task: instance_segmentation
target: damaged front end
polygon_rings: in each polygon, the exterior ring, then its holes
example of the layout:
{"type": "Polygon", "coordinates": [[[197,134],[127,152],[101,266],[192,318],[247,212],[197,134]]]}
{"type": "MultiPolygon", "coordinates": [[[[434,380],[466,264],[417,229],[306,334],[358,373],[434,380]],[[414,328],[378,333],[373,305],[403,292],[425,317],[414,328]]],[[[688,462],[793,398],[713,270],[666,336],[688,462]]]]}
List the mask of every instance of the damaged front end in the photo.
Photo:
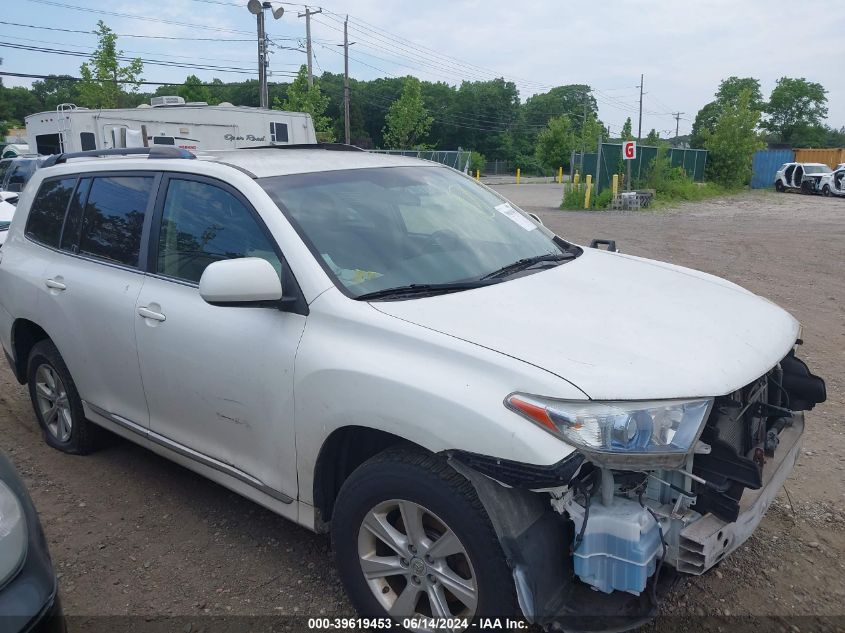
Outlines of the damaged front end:
{"type": "Polygon", "coordinates": [[[451,453],[450,464],[473,483],[498,535],[513,572],[521,608],[527,620],[555,628],[586,630],[620,630],[640,625],[655,614],[658,600],[679,573],[698,575],[707,571],[745,541],[755,529],[791,471],[799,453],[804,426],[803,412],[826,399],[824,382],[791,352],[771,371],[740,390],[719,398],[650,403],[630,403],[622,413],[615,403],[576,407],[518,393],[507,405],[540,425],[553,424],[565,441],[590,443],[553,466],[534,466],[458,451],[451,453]]]}

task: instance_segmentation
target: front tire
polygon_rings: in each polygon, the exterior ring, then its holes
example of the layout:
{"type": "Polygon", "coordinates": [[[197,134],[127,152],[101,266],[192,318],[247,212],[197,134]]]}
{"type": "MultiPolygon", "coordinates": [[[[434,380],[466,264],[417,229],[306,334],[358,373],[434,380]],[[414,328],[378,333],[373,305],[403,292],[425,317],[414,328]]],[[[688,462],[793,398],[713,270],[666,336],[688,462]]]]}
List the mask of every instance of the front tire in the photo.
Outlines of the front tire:
{"type": "MultiPolygon", "coordinates": [[[[470,622],[479,616],[518,617],[520,613],[516,600],[513,580],[497,537],[471,483],[455,471],[440,457],[416,451],[392,449],[371,459],[356,470],[343,485],[332,516],[332,537],[338,569],[352,604],[363,617],[380,618],[391,617],[401,628],[404,618],[456,618],[470,622]]],[[[409,626],[415,630],[426,630],[425,626],[409,626]]]]}
{"type": "Polygon", "coordinates": [[[828,185],[824,185],[822,189],[822,195],[826,197],[830,197],[831,193],[831,189],[828,185]]]}
{"type": "Polygon", "coordinates": [[[50,340],[42,340],[33,347],[30,353],[27,366],[27,376],[30,395],[35,414],[48,445],[60,451],[71,454],[83,455],[95,450],[97,443],[98,428],[85,419],[82,403],[74,382],[58,350],[50,340]]]}

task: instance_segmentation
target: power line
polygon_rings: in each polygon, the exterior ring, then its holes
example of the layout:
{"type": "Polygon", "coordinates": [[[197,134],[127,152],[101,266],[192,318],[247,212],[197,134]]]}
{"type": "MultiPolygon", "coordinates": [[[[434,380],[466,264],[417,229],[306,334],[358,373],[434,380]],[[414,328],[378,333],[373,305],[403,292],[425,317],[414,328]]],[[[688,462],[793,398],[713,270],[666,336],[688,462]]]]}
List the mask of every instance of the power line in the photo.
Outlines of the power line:
{"type": "MultiPolygon", "coordinates": [[[[21,73],[5,71],[0,71],[0,76],[4,76],[33,79],[79,82],[84,80],[81,78],[68,75],[50,75],[27,73],[21,73]]],[[[163,82],[144,80],[140,81],[120,80],[108,80],[112,83],[127,84],[180,86],[185,85],[185,82],[163,82]]],[[[241,85],[249,83],[258,83],[253,78],[252,80],[228,82],[222,84],[223,87],[233,85],[241,85]]],[[[191,85],[197,85],[213,87],[219,87],[222,85],[205,81],[200,83],[191,85]]]]}
{"type": "MultiPolygon", "coordinates": [[[[255,38],[249,38],[191,37],[163,36],[153,35],[114,33],[118,37],[151,39],[168,40],[201,41],[230,42],[252,42],[255,38]]],[[[0,24],[25,28],[91,35],[95,35],[94,30],[67,29],[65,28],[42,26],[5,21],[0,21],[0,24]]],[[[295,38],[275,38],[278,39],[297,39],[295,38]]]]}
{"type": "Polygon", "coordinates": [[[158,23],[187,27],[194,29],[198,29],[237,34],[252,35],[249,31],[202,25],[133,14],[76,6],[50,0],[26,0],[30,2],[91,13],[158,23]]]}

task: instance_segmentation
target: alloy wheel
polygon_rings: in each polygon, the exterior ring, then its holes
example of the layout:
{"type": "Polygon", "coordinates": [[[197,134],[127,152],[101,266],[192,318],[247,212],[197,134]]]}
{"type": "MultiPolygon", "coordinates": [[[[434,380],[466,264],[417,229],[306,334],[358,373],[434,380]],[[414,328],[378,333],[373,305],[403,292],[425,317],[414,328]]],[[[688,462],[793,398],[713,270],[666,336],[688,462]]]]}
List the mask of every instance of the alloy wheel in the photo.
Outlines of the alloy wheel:
{"type": "Polygon", "coordinates": [[[358,553],[361,570],[369,587],[386,612],[396,619],[412,617],[471,619],[475,614],[478,602],[477,580],[466,548],[452,529],[439,517],[421,505],[407,500],[388,500],[377,505],[365,515],[358,534],[358,553]]]}
{"type": "Polygon", "coordinates": [[[35,391],[38,408],[45,425],[47,429],[56,440],[62,443],[69,441],[73,427],[72,414],[68,397],[64,384],[55,369],[50,364],[42,364],[37,369],[35,375],[35,391]]]}

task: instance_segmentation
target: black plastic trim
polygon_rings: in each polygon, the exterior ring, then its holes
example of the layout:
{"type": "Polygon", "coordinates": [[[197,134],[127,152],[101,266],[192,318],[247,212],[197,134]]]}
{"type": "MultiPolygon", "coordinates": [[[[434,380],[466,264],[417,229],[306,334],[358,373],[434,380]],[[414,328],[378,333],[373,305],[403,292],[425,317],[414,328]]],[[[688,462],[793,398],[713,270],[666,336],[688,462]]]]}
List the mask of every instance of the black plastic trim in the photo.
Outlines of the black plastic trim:
{"type": "Polygon", "coordinates": [[[459,450],[450,451],[450,456],[470,468],[493,479],[512,487],[531,489],[551,488],[561,486],[566,486],[585,460],[584,456],[578,452],[574,452],[557,463],[550,465],[542,465],[530,464],[459,450]]]}

